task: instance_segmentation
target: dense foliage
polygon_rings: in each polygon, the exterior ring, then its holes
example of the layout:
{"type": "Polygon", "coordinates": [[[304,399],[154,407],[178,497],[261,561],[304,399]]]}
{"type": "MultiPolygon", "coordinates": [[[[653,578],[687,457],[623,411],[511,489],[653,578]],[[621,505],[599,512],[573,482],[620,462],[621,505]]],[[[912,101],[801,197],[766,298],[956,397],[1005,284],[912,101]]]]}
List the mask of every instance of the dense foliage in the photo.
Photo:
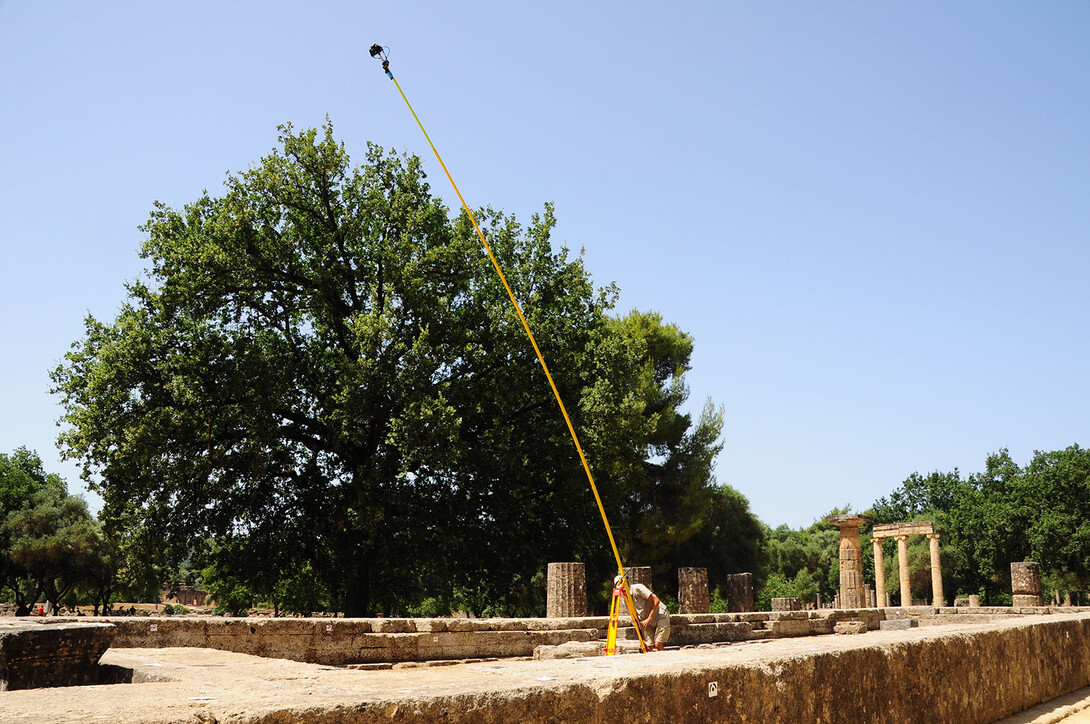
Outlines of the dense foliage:
{"type": "MultiPolygon", "coordinates": [[[[946,473],[912,474],[888,496],[880,499],[866,512],[872,519],[862,530],[865,581],[874,581],[874,559],[868,531],[877,524],[929,519],[941,536],[940,556],[947,604],[956,596],[981,595],[984,603],[1010,604],[1010,563],[1026,560],[1039,562],[1046,594],[1086,591],[1090,584],[1090,451],[1074,445],[1063,450],[1037,453],[1026,467],[1018,466],[1005,448],[986,458],[984,471],[964,477],[956,470],[946,473]]],[[[838,587],[838,536],[833,528],[818,522],[806,530],[793,531],[783,526],[770,533],[768,575],[759,599],[765,601],[774,596],[797,596],[811,603],[819,590],[827,602],[838,587]]],[[[931,595],[930,553],[927,539],[918,536],[908,542],[908,560],[913,598],[929,600],[931,595]]],[[[888,539],[884,544],[886,590],[897,604],[901,596],[895,544],[888,539]]]]}
{"type": "MultiPolygon", "coordinates": [[[[180,211],[158,205],[146,226],[147,277],[127,285],[128,299],[114,321],[86,320],[86,333],[52,375],[66,410],[63,449],[83,462],[86,479],[104,498],[103,518],[153,574],[184,562],[232,601],[257,598],[294,611],[317,603],[306,591],[321,591],[327,605],[354,615],[453,606],[513,613],[543,611],[543,571],[548,561],[582,560],[592,581],[609,581],[615,567],[586,477],[536,358],[465,214],[453,217],[429,189],[418,159],[369,146],[364,164],[354,167],[328,125],[322,131],[282,129],[282,147],[245,172],[230,177],[223,197],[205,195],[180,211]]],[[[613,316],[614,288],[595,289],[581,259],[551,245],[554,212],[549,205],[524,228],[511,216],[482,208],[479,220],[534,331],[587,453],[625,558],[665,569],[684,552],[689,564],[745,571],[753,565],[757,544],[735,542],[738,529],[760,535],[746,500],[711,477],[723,415],[709,404],[695,421],[683,412],[692,339],[654,313],[613,316]]]]}
{"type": "Polygon", "coordinates": [[[68,495],[63,481],[56,474],[46,474],[36,453],[21,447],[10,455],[0,453],[0,585],[5,599],[16,603],[18,614],[25,615],[33,604],[43,600],[56,609],[64,598],[78,589],[92,600],[101,600],[103,585],[112,585],[115,578],[108,544],[82,499],[68,495]]]}

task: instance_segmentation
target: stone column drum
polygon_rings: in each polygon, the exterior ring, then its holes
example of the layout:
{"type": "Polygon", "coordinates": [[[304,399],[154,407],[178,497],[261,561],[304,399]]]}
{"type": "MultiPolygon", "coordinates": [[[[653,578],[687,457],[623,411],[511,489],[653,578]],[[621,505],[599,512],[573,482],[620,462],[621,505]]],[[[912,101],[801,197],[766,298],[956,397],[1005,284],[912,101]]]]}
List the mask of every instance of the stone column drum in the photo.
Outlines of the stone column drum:
{"type": "Polygon", "coordinates": [[[925,536],[928,538],[930,546],[930,561],[932,582],[933,604],[937,608],[945,605],[942,582],[940,557],[939,552],[939,542],[940,534],[936,533],[932,533],[925,536]]]}
{"type": "Polygon", "coordinates": [[[875,579],[875,592],[876,606],[881,608],[887,605],[884,562],[883,539],[879,538],[872,539],[874,557],[875,579]]]}
{"type": "Polygon", "coordinates": [[[796,597],[784,597],[780,598],[771,598],[771,611],[793,611],[802,610],[802,606],[800,600],[796,597]]]}
{"type": "Polygon", "coordinates": [[[899,535],[895,537],[897,543],[899,576],[901,592],[901,607],[908,607],[912,605],[910,572],[909,568],[907,550],[908,535],[899,535]]]}
{"type": "Polygon", "coordinates": [[[547,618],[582,617],[587,615],[587,605],[585,564],[576,562],[556,562],[548,564],[547,575],[547,593],[546,614],[547,618]]]}
{"type": "Polygon", "coordinates": [[[1011,562],[1012,595],[1012,605],[1016,607],[1043,606],[1040,572],[1038,562],[1011,562]]]}
{"type": "Polygon", "coordinates": [[[727,575],[727,598],[728,608],[731,613],[748,612],[754,611],[755,603],[754,596],[753,577],[752,573],[745,573],[731,574],[727,575]]]}
{"type": "Polygon", "coordinates": [[[840,607],[847,609],[865,608],[867,604],[864,587],[861,545],[859,527],[869,519],[864,516],[848,514],[829,516],[826,520],[840,527],[840,543],[839,547],[840,567],[840,607]]]}
{"type": "Polygon", "coordinates": [[[710,605],[707,568],[683,567],[678,569],[678,591],[679,613],[686,614],[698,614],[709,613],[710,605]]]}
{"type": "Polygon", "coordinates": [[[630,586],[637,583],[642,584],[653,590],[652,585],[651,566],[630,566],[625,568],[628,582],[630,586]]]}

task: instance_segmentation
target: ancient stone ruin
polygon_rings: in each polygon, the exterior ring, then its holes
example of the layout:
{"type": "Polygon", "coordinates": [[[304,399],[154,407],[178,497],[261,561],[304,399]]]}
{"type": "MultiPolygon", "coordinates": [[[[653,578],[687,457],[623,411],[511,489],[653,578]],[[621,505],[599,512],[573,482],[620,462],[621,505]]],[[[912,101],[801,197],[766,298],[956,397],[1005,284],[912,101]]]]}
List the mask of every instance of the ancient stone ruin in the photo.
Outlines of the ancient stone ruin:
{"type": "Polygon", "coordinates": [[[840,528],[839,558],[840,562],[840,582],[839,607],[851,609],[866,608],[867,602],[864,588],[862,554],[859,527],[869,520],[865,515],[831,515],[826,520],[840,528]]]}
{"type": "Polygon", "coordinates": [[[888,538],[894,538],[897,542],[899,574],[902,607],[912,606],[909,565],[907,551],[907,540],[914,535],[926,535],[930,544],[930,562],[932,585],[932,606],[944,606],[944,601],[939,550],[939,534],[934,532],[932,523],[928,521],[917,521],[913,522],[874,525],[871,535],[874,548],[876,579],[876,598],[880,607],[887,598],[885,588],[885,573],[882,546],[883,541],[888,538]]]}
{"type": "Polygon", "coordinates": [[[652,583],[652,574],[651,567],[647,566],[627,566],[625,569],[629,586],[639,583],[653,590],[652,583]]]}
{"type": "Polygon", "coordinates": [[[131,679],[132,670],[121,670],[117,667],[99,666],[99,660],[113,641],[117,629],[110,623],[68,623],[20,624],[0,625],[0,691],[48,687],[116,683],[131,679]]]}
{"type": "Polygon", "coordinates": [[[678,569],[678,589],[679,613],[686,614],[700,614],[709,613],[710,606],[708,576],[706,568],[683,567],[678,569]]]}
{"type": "Polygon", "coordinates": [[[1037,562],[1011,562],[1012,595],[1012,607],[1039,607],[1043,605],[1041,578],[1037,562]]]}
{"type": "Polygon", "coordinates": [[[547,575],[547,589],[546,618],[584,617],[587,612],[586,577],[584,564],[576,562],[557,562],[548,564],[547,575]]]}
{"type": "Polygon", "coordinates": [[[755,608],[755,599],[752,573],[728,574],[726,584],[728,609],[731,613],[752,612],[755,608]]]}

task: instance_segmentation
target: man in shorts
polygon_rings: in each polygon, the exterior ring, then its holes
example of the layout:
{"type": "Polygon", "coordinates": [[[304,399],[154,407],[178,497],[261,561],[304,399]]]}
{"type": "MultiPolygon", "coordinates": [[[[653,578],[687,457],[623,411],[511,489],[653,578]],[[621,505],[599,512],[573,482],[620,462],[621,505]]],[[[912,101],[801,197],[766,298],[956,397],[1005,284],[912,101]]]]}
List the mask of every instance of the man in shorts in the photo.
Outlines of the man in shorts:
{"type": "MultiPolygon", "coordinates": [[[[670,636],[670,616],[666,606],[650,589],[642,584],[637,583],[629,585],[629,590],[636,608],[636,613],[640,620],[640,626],[649,651],[653,650],[662,651],[670,636]]],[[[617,576],[614,581],[615,585],[620,585],[621,576],[617,576]]]]}

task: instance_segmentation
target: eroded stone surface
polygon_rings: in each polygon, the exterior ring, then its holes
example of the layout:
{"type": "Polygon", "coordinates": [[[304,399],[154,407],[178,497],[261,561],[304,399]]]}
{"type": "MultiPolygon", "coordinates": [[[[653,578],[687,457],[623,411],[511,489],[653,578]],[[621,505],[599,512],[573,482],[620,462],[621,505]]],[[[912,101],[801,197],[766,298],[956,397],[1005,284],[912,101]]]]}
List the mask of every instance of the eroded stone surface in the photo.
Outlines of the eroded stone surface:
{"type": "Polygon", "coordinates": [[[679,612],[683,614],[705,614],[709,612],[710,604],[707,568],[687,567],[678,568],[678,590],[679,612]]]}
{"type": "Polygon", "coordinates": [[[1035,562],[1023,561],[1025,562],[1011,562],[1011,569],[1012,593],[1035,596],[1040,596],[1042,592],[1039,565],[1035,562]]]}
{"type": "Polygon", "coordinates": [[[754,590],[752,573],[728,574],[727,579],[727,597],[729,609],[733,613],[744,612],[752,612],[754,608],[754,590]]]}
{"type": "Polygon", "coordinates": [[[90,684],[123,678],[122,672],[100,669],[97,663],[115,636],[116,628],[109,623],[13,623],[0,626],[0,691],[32,688],[90,684]]]}
{"type": "Polygon", "coordinates": [[[587,607],[585,564],[577,562],[554,562],[547,565],[547,607],[546,616],[550,618],[581,617],[586,615],[587,607]]]}
{"type": "Polygon", "coordinates": [[[380,722],[553,722],[658,721],[989,722],[1086,685],[1090,670],[1090,614],[997,619],[985,625],[964,625],[872,633],[865,636],[827,636],[670,651],[651,654],[538,661],[514,660],[398,670],[359,671],[199,649],[110,650],[103,660],[159,676],[159,682],[110,687],[74,687],[60,697],[42,690],[10,691],[0,698],[0,720],[66,722],[103,720],[148,724],[215,721],[248,724],[280,722],[370,724],[380,722]]]}
{"type": "Polygon", "coordinates": [[[906,618],[905,619],[901,619],[882,621],[879,627],[881,631],[906,630],[920,626],[919,625],[919,620],[906,618]]]}

